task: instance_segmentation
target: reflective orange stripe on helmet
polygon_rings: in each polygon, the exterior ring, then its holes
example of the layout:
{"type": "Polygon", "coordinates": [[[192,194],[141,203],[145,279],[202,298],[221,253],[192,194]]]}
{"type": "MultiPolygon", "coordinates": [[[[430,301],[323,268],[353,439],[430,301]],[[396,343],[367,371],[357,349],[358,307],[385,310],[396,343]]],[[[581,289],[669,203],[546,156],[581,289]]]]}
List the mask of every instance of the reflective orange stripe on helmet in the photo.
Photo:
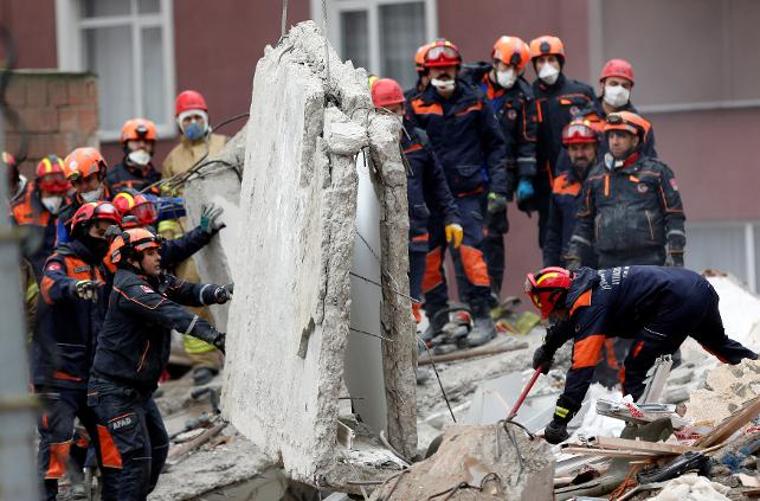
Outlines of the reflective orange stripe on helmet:
{"type": "Polygon", "coordinates": [[[147,229],[141,228],[132,228],[124,231],[114,239],[109,248],[108,254],[113,264],[117,264],[127,257],[132,252],[142,252],[149,249],[156,249],[160,247],[162,239],[147,229]]]}
{"type": "Polygon", "coordinates": [[[651,123],[639,115],[629,111],[620,111],[622,112],[610,113],[606,119],[606,124],[604,128],[605,133],[616,130],[628,132],[634,135],[638,135],[643,140],[651,128],[651,123]]]}
{"type": "Polygon", "coordinates": [[[516,67],[518,73],[523,71],[530,59],[530,50],[528,46],[523,40],[518,37],[512,36],[501,36],[494,44],[491,55],[492,59],[501,61],[505,64],[512,65],[516,67]]]}
{"type": "Polygon", "coordinates": [[[530,57],[533,59],[545,55],[553,55],[565,57],[565,52],[564,45],[560,38],[553,36],[545,35],[533,39],[530,43],[530,57]]]}

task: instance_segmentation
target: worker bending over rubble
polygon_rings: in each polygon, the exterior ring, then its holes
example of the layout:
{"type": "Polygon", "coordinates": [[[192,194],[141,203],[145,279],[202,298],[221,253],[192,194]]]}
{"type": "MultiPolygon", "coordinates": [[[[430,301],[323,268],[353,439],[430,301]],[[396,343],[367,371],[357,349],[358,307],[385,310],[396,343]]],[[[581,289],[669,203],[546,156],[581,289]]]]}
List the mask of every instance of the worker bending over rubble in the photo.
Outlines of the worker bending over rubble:
{"type": "Polygon", "coordinates": [[[709,282],[696,272],[680,268],[652,266],[627,266],[600,270],[581,268],[575,272],[557,267],[544,268],[535,274],[528,274],[525,286],[527,293],[544,318],[549,318],[555,322],[555,327],[548,329],[544,343],[534,352],[533,367],[548,373],[555,353],[567,340],[574,338],[572,365],[568,371],[564,391],[558,399],[553,418],[544,431],[547,442],[556,444],[568,439],[567,424],[581,407],[606,338],[617,336],[633,340],[624,362],[623,395],[630,394],[636,401],[643,393],[646,374],[659,356],[674,353],[689,335],[702,345],[702,347],[725,363],[736,365],[746,358],[757,359],[757,354],[726,336],[718,307],[719,297],[709,282]]]}
{"type": "MultiPolygon", "coordinates": [[[[183,308],[180,304],[195,306],[226,303],[232,296],[232,286],[189,283],[162,272],[159,250],[162,239],[143,227],[126,230],[114,239],[109,250],[111,260],[118,268],[115,276],[107,314],[99,335],[88,387],[88,405],[93,408],[101,425],[107,427],[107,439],[114,442],[118,451],[115,455],[121,470],[117,483],[119,500],[144,500],[155,486],[166,459],[169,445],[168,435],[153,397],[160,376],[168,362],[172,329],[201,339],[224,351],[225,334],[217,331],[209,323],[183,308]]],[[[113,488],[109,479],[105,479],[106,487],[113,488]]]]}

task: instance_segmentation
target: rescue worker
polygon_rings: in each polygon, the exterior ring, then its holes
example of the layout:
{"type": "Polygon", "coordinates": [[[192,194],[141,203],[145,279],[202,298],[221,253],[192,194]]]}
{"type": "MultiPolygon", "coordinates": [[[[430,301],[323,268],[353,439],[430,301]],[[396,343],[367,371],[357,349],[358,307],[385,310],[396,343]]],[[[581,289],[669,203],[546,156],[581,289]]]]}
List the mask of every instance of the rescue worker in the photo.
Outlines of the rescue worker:
{"type": "Polygon", "coordinates": [[[604,129],[609,150],[602,161],[590,172],[584,185],[581,204],[569,246],[567,262],[569,268],[578,268],[582,262],[582,257],[591,247],[598,256],[600,268],[638,264],[683,266],[686,237],[684,227],[685,215],[673,172],[662,162],[641,153],[647,122],[633,112],[621,112],[608,115],[604,129]]]}
{"type": "MultiPolygon", "coordinates": [[[[202,207],[200,223],[197,227],[177,239],[161,241],[160,254],[162,265],[165,269],[172,269],[207,245],[211,240],[225,225],[220,219],[223,212],[223,208],[218,208],[213,205],[202,207]]],[[[118,193],[114,198],[112,202],[119,211],[122,217],[122,228],[126,229],[137,228],[155,228],[157,220],[157,210],[154,204],[144,195],[131,190],[118,193]]],[[[110,271],[115,272],[115,265],[110,262],[110,257],[106,256],[105,262],[110,271]]]]}
{"type": "MultiPolygon", "coordinates": [[[[34,389],[46,406],[38,426],[40,437],[38,463],[44,483],[45,499],[56,500],[58,482],[65,474],[74,431],[74,421],[77,416],[93,440],[103,474],[107,477],[113,473],[110,469],[120,466],[108,441],[100,441],[104,430],[96,427],[96,418],[87,405],[87,384],[100,330],[106,315],[109,294],[106,275],[102,262],[108,248],[105,236],[108,227],[120,224],[120,217],[114,206],[106,202],[92,202],[82,205],[71,220],[70,228],[71,240],[59,246],[46,262],[40,288],[37,323],[32,341],[32,370],[34,389]]],[[[105,489],[103,499],[115,499],[113,491],[105,489]]]]}
{"type": "Polygon", "coordinates": [[[557,267],[544,268],[535,274],[528,274],[525,286],[527,293],[543,317],[559,322],[559,327],[549,331],[543,344],[534,352],[533,367],[548,373],[555,352],[569,339],[573,339],[572,367],[568,370],[564,391],[558,399],[553,418],[544,431],[546,440],[554,445],[568,439],[567,424],[580,409],[606,337],[617,336],[632,339],[633,343],[624,363],[623,393],[637,399],[643,394],[645,375],[659,356],[674,353],[687,337],[691,337],[722,362],[734,365],[746,358],[755,360],[759,355],[726,336],[718,307],[719,296],[705,278],[690,270],[651,266],[626,266],[598,270],[582,268],[575,272],[557,267]]]}
{"type": "MultiPolygon", "coordinates": [[[[518,204],[522,205],[534,196],[534,178],[536,174],[535,141],[536,136],[535,105],[531,85],[523,78],[524,70],[530,60],[530,52],[526,43],[516,36],[502,36],[494,43],[491,53],[492,63],[480,63],[465,70],[463,78],[478,87],[498,119],[507,143],[507,159],[506,168],[517,176],[518,181],[515,194],[518,204]]],[[[496,298],[500,296],[505,264],[505,253],[504,236],[509,228],[506,204],[502,212],[487,214],[486,233],[483,244],[492,290],[496,298]]]]}
{"type": "Polygon", "coordinates": [[[75,190],[68,199],[67,204],[60,212],[57,233],[57,244],[69,242],[69,235],[68,230],[71,219],[78,209],[85,203],[110,200],[111,194],[105,183],[106,174],[108,167],[102,155],[97,149],[90,147],[81,147],[74,150],[65,158],[63,167],[67,179],[75,190]]]}
{"type": "MultiPolygon", "coordinates": [[[[574,119],[563,129],[562,140],[569,155],[571,168],[559,174],[554,180],[548,219],[546,238],[543,249],[543,266],[565,266],[569,242],[575,226],[576,215],[581,204],[582,187],[590,170],[596,165],[599,140],[599,133],[591,122],[581,119],[574,119]]],[[[580,257],[582,266],[596,268],[596,257],[592,247],[585,247],[580,257]]]]}
{"type": "Polygon", "coordinates": [[[414,86],[408,89],[404,92],[404,96],[408,102],[409,101],[425,90],[425,89],[429,83],[428,71],[424,64],[425,60],[425,56],[429,48],[433,46],[435,42],[422,44],[417,50],[414,57],[415,69],[417,76],[417,80],[414,86]]]}
{"type": "MultiPolygon", "coordinates": [[[[401,136],[401,149],[408,163],[407,178],[407,187],[409,219],[409,259],[410,295],[420,302],[412,304],[414,317],[418,324],[421,320],[422,288],[426,258],[429,249],[430,235],[429,225],[432,213],[437,220],[443,220],[446,241],[456,249],[460,247],[464,235],[457,207],[450,191],[441,165],[431,148],[426,133],[405,120],[401,136]]],[[[406,100],[400,85],[394,80],[385,78],[375,81],[371,94],[375,108],[384,108],[400,117],[404,117],[406,100]]]]}
{"type": "MultiPolygon", "coordinates": [[[[164,161],[161,175],[166,179],[184,173],[207,157],[220,153],[228,138],[222,135],[213,134],[209,125],[208,108],[205,99],[199,92],[192,90],[185,90],[178,95],[175,102],[175,114],[178,127],[181,133],[180,143],[172,149],[164,161]]],[[[183,339],[185,350],[193,364],[193,376],[195,384],[199,385],[207,383],[218,373],[222,362],[220,355],[211,345],[195,338],[185,336],[183,339]]],[[[158,226],[158,232],[166,239],[180,238],[185,233],[186,219],[161,221],[158,226]]],[[[172,270],[179,278],[192,282],[199,282],[200,278],[194,262],[190,258],[172,270]]],[[[196,310],[206,321],[212,321],[208,310],[196,310]]],[[[167,193],[172,196],[180,196],[182,193],[167,193]]]]}
{"type": "Polygon", "coordinates": [[[59,213],[67,200],[66,196],[70,186],[64,173],[63,162],[60,158],[54,155],[49,155],[41,160],[36,167],[34,180],[23,193],[11,206],[11,218],[13,223],[18,226],[33,229],[33,234],[28,237],[24,256],[29,262],[35,275],[37,282],[41,281],[43,266],[46,260],[53,252],[56,242],[56,232],[59,213]]]}
{"type": "Polygon", "coordinates": [[[161,272],[160,237],[143,227],[123,231],[110,245],[109,254],[118,268],[115,276],[107,315],[99,336],[88,387],[88,403],[97,415],[100,424],[107,427],[108,435],[118,450],[121,471],[118,479],[106,479],[106,485],[118,488],[119,501],[144,500],[156,485],[167,456],[169,441],[160,413],[153,398],[161,374],[169,361],[171,330],[201,338],[223,351],[225,335],[215,330],[208,322],[189,312],[178,304],[196,305],[223,304],[231,298],[232,286],[218,286],[210,284],[192,284],[161,272]]]}
{"type": "Polygon", "coordinates": [[[124,156],[122,162],[110,168],[106,176],[106,184],[110,192],[114,194],[127,189],[134,189],[141,192],[153,184],[149,191],[155,194],[159,193],[158,183],[161,177],[152,164],[152,159],[157,138],[156,126],[152,121],[141,118],[134,118],[125,122],[121,130],[120,139],[124,156]]]}
{"type": "Polygon", "coordinates": [[[6,179],[8,190],[7,194],[9,202],[12,204],[22,197],[28,184],[28,181],[26,177],[20,173],[15,157],[4,150],[0,156],[0,160],[3,165],[6,172],[6,179]]]}
{"type": "MultiPolygon", "coordinates": [[[[582,118],[592,123],[596,128],[603,129],[608,114],[623,111],[638,113],[630,101],[631,90],[634,84],[634,75],[632,66],[627,61],[620,59],[611,59],[604,65],[600,77],[601,90],[599,95],[590,106],[580,110],[574,117],[582,118]]],[[[654,131],[649,121],[647,127],[642,148],[642,153],[647,156],[656,158],[654,131]]],[[[570,168],[570,160],[566,148],[563,148],[557,161],[556,172],[561,173],[570,168]]],[[[602,141],[598,149],[597,158],[603,158],[608,151],[606,141],[602,141]]]]}
{"type": "Polygon", "coordinates": [[[538,211],[539,237],[539,246],[543,247],[545,239],[549,207],[554,177],[558,174],[556,163],[562,147],[561,136],[563,129],[580,110],[590,106],[595,98],[593,89],[587,84],[566,77],[563,72],[565,61],[565,51],[563,42],[555,36],[542,36],[530,41],[531,60],[538,78],[532,83],[536,105],[537,135],[536,153],[537,171],[535,186],[535,197],[523,205],[524,210],[534,210],[538,211]]]}
{"type": "MultiPolygon", "coordinates": [[[[464,235],[461,247],[452,252],[463,294],[473,315],[474,325],[466,340],[467,346],[480,346],[495,337],[495,327],[489,313],[491,304],[490,281],[482,249],[484,218],[481,198],[487,196],[487,214],[502,213],[514,190],[514,173],[506,170],[506,142],[495,116],[478,92],[464,81],[457,78],[462,61],[458,47],[447,41],[438,41],[426,52],[425,65],[429,72],[430,83],[423,92],[412,100],[408,111],[412,122],[425,130],[440,161],[461,216],[464,235]],[[489,180],[482,174],[483,166],[487,166],[489,180]]],[[[439,332],[448,319],[437,314],[447,308],[448,290],[443,271],[443,262],[446,248],[444,222],[436,217],[431,220],[431,241],[426,264],[426,274],[423,284],[426,314],[431,321],[431,334],[439,332]]]]}

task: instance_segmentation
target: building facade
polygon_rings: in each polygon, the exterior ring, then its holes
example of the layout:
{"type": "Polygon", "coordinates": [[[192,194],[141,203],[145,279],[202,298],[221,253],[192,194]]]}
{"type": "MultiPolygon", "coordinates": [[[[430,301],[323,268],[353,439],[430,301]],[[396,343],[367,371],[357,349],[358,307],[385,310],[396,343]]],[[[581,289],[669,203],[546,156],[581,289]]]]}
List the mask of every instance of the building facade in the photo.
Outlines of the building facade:
{"type": "MultiPolygon", "coordinates": [[[[412,56],[419,44],[440,36],[458,43],[467,61],[488,60],[491,45],[500,34],[513,34],[527,40],[546,33],[562,37],[567,49],[566,74],[599,87],[598,74],[605,60],[619,56],[632,62],[637,76],[632,101],[655,126],[658,154],[676,173],[687,216],[687,266],[695,269],[716,268],[734,273],[754,290],[760,288],[760,208],[753,201],[760,189],[760,161],[751,149],[754,137],[760,137],[760,68],[755,27],[760,21],[760,1],[746,0],[480,0],[288,0],[288,24],[311,18],[327,28],[328,35],[341,56],[379,75],[394,77],[409,86],[414,80],[412,56]]],[[[120,161],[121,149],[113,141],[123,120],[141,114],[157,122],[161,139],[157,156],[160,160],[176,140],[172,101],[178,89],[195,88],[207,96],[212,124],[249,110],[253,70],[266,45],[278,42],[283,4],[276,0],[230,0],[216,3],[200,0],[3,0],[0,18],[10,28],[17,47],[19,68],[55,68],[66,71],[92,71],[99,75],[100,139],[110,164],[120,161]]],[[[505,294],[520,295],[523,273],[540,265],[535,216],[532,220],[511,206],[505,294]]],[[[239,126],[236,122],[219,132],[232,135],[239,126]]]]}

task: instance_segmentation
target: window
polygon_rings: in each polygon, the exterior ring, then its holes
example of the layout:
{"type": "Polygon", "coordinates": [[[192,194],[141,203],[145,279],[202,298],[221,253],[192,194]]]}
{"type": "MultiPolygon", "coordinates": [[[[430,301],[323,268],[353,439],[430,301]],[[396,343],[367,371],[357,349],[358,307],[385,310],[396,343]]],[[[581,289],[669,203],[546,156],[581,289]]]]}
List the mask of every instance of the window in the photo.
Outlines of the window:
{"type": "MultiPolygon", "coordinates": [[[[415,52],[420,45],[435,38],[436,30],[436,0],[332,0],[327,6],[329,38],[342,58],[353,62],[355,67],[364,67],[368,72],[398,80],[404,88],[410,87],[417,81],[412,59],[415,52]]],[[[312,0],[312,15],[321,24],[322,11],[321,0],[312,0]]]]}
{"type": "Polygon", "coordinates": [[[756,251],[760,251],[760,222],[687,223],[687,243],[685,257],[685,266],[699,272],[709,268],[730,273],[746,284],[751,291],[757,292],[760,285],[760,257],[756,251]]]}
{"type": "Polygon", "coordinates": [[[760,88],[755,84],[760,78],[760,60],[757,56],[757,36],[756,23],[760,16],[760,3],[755,0],[642,0],[635,2],[624,0],[596,1],[596,39],[593,64],[596,76],[605,60],[615,57],[627,58],[634,66],[637,80],[633,96],[634,102],[643,113],[734,107],[760,106],[760,88]]]}
{"type": "Polygon", "coordinates": [[[79,71],[92,71],[98,75],[98,85],[101,140],[117,140],[122,124],[130,118],[144,117],[156,122],[160,137],[168,137],[175,133],[172,107],[174,94],[174,60],[171,0],[56,0],[59,67],[64,70],[79,71]]]}

